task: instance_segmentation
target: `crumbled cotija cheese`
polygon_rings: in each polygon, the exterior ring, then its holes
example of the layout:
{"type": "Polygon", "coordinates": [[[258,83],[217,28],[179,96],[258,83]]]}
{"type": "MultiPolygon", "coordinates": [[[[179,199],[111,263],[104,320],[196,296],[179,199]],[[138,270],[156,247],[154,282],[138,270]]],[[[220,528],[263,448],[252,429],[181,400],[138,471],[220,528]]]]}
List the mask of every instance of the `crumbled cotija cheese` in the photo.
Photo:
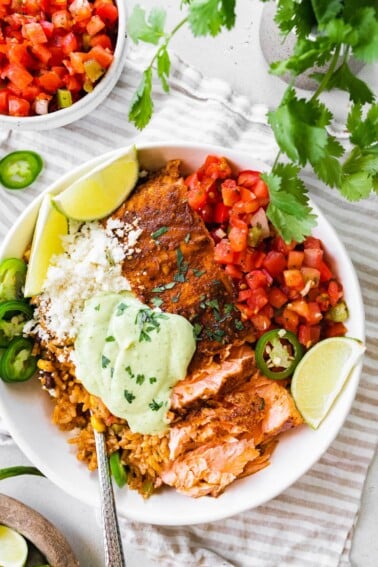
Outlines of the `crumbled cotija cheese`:
{"type": "Polygon", "coordinates": [[[98,293],[112,291],[116,292],[130,290],[130,285],[128,281],[122,274],[122,261],[136,252],[135,245],[142,231],[138,226],[137,219],[131,224],[125,224],[119,219],[110,219],[104,228],[99,222],[92,222],[81,224],[71,222],[69,234],[63,237],[64,252],[53,257],[43,287],[43,291],[39,298],[39,304],[36,310],[34,324],[30,324],[29,331],[37,332],[42,339],[48,340],[51,336],[62,340],[75,337],[80,323],[80,316],[85,300],[98,293]],[[39,318],[44,324],[38,324],[39,318]]]}

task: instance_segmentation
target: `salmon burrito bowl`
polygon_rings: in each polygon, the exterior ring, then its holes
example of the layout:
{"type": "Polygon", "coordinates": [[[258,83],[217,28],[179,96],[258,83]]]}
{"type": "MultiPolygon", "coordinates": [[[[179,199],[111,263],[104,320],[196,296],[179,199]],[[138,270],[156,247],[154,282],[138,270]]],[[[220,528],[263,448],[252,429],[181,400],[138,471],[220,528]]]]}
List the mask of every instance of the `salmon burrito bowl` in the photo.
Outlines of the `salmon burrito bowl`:
{"type": "Polygon", "coordinates": [[[311,204],[318,226],[301,240],[289,240],[275,227],[266,175],[269,167],[247,155],[217,147],[170,144],[116,149],[83,165],[54,183],[27,209],[4,242],[0,266],[1,412],[14,438],[33,463],[64,490],[90,504],[97,504],[97,463],[94,430],[104,433],[119,511],[131,519],[165,525],[187,524],[219,519],[262,504],[287,488],[317,461],[338,433],[353,401],[359,377],[364,335],[361,295],[354,269],[340,240],[316,206],[311,204]]]}

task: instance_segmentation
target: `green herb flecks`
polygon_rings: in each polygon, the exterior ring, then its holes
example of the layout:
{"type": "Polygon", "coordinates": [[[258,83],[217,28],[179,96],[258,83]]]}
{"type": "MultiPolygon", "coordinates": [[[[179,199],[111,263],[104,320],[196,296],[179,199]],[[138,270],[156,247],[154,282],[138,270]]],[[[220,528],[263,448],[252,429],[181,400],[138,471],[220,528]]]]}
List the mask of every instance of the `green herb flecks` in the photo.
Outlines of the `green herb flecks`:
{"type": "Polygon", "coordinates": [[[168,319],[168,316],[163,313],[154,311],[148,308],[145,308],[138,311],[135,319],[135,323],[139,328],[140,332],[139,337],[139,342],[148,341],[146,342],[151,342],[151,338],[150,333],[154,331],[158,333],[160,330],[160,319],[168,319]]]}
{"type": "Polygon", "coordinates": [[[163,303],[163,299],[159,297],[156,297],[152,298],[151,302],[156,308],[161,306],[163,303]]]}
{"type": "Polygon", "coordinates": [[[180,248],[176,248],[177,265],[178,271],[174,276],[174,281],[182,283],[186,281],[186,276],[188,269],[189,265],[188,263],[184,261],[184,256],[180,248]]]}
{"type": "Polygon", "coordinates": [[[149,408],[153,411],[157,411],[163,406],[163,402],[157,402],[157,401],[153,399],[151,403],[149,403],[149,408]]]}
{"type": "Polygon", "coordinates": [[[101,365],[104,369],[108,367],[110,363],[111,362],[109,358],[108,358],[104,355],[102,355],[101,360],[101,365]]]}
{"type": "Polygon", "coordinates": [[[105,339],[106,342],[115,342],[115,340],[116,340],[114,336],[110,335],[111,336],[107,336],[105,339]]]}
{"type": "Polygon", "coordinates": [[[117,305],[116,313],[116,316],[122,316],[125,311],[129,306],[123,302],[117,305]]]}
{"type": "Polygon", "coordinates": [[[130,404],[135,400],[136,396],[131,392],[125,389],[124,392],[124,397],[129,404],[130,404]]]}
{"type": "Polygon", "coordinates": [[[174,286],[175,288],[176,282],[174,281],[161,285],[156,287],[151,290],[154,293],[160,293],[173,288],[174,286]]]}
{"type": "Polygon", "coordinates": [[[163,226],[161,227],[151,234],[151,237],[155,240],[156,240],[161,236],[168,232],[169,228],[167,226],[163,226]]]}
{"type": "Polygon", "coordinates": [[[155,377],[150,377],[149,380],[150,384],[153,384],[157,382],[157,378],[155,377]]]}

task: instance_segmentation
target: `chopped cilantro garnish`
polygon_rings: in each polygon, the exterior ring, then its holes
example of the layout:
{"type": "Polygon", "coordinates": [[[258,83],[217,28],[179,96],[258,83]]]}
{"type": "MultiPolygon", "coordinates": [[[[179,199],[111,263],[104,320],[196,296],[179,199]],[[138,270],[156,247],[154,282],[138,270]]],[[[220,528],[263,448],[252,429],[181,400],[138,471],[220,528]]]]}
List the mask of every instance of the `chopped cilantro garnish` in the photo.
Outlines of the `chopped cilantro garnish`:
{"type": "Polygon", "coordinates": [[[187,233],[184,239],[184,241],[187,245],[188,244],[191,238],[191,234],[189,233],[187,233]]]}
{"type": "Polygon", "coordinates": [[[155,377],[150,377],[149,380],[150,384],[156,383],[157,382],[157,378],[155,377]]]}
{"type": "Polygon", "coordinates": [[[163,402],[157,402],[157,401],[153,399],[149,406],[152,411],[157,411],[163,406],[163,402]]]}
{"type": "Polygon", "coordinates": [[[128,307],[128,305],[122,302],[123,303],[118,304],[117,307],[116,312],[116,316],[121,316],[128,307]]]}
{"type": "Polygon", "coordinates": [[[135,399],[136,396],[131,392],[125,389],[124,392],[124,396],[127,402],[131,404],[135,399]]]}
{"type": "Polygon", "coordinates": [[[163,303],[163,299],[162,299],[159,297],[154,297],[153,299],[152,297],[151,303],[156,307],[160,307],[163,303]]]}
{"type": "Polygon", "coordinates": [[[156,287],[151,290],[154,293],[159,293],[169,289],[172,289],[176,284],[175,280],[166,284],[161,285],[156,287]]]}
{"type": "Polygon", "coordinates": [[[138,385],[142,385],[143,384],[145,380],[145,376],[142,374],[137,374],[136,378],[136,382],[138,385]]]}
{"type": "Polygon", "coordinates": [[[102,368],[106,368],[108,367],[110,363],[110,359],[108,358],[104,355],[103,356],[102,354],[101,363],[102,368]]]}
{"type": "Polygon", "coordinates": [[[100,304],[97,304],[94,308],[95,311],[99,311],[101,306],[100,304]]]}
{"type": "Polygon", "coordinates": [[[165,319],[169,318],[165,314],[160,312],[156,312],[147,307],[138,311],[135,321],[135,324],[140,328],[139,342],[145,341],[150,342],[151,340],[149,333],[153,331],[160,332],[160,324],[159,319],[165,319]]]}
{"type": "Polygon", "coordinates": [[[105,339],[106,342],[113,342],[115,341],[115,337],[110,335],[111,336],[107,336],[105,339]]]}
{"type": "Polygon", "coordinates": [[[193,273],[195,276],[196,277],[200,277],[206,273],[206,270],[193,269],[193,273]]]}
{"type": "Polygon", "coordinates": [[[161,227],[151,234],[151,237],[155,240],[159,238],[161,236],[167,232],[168,232],[169,228],[167,226],[163,226],[161,227]]]}

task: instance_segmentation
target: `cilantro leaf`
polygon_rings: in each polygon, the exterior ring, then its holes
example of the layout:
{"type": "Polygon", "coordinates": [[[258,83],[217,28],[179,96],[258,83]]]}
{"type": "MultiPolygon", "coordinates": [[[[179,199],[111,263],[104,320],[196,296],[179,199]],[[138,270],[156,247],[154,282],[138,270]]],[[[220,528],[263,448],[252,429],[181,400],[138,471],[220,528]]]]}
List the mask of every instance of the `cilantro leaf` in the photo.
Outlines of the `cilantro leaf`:
{"type": "Polygon", "coordinates": [[[129,111],[129,120],[135,124],[138,129],[142,129],[147,125],[151,118],[153,110],[153,103],[151,95],[152,87],[152,68],[150,67],[144,71],[140,84],[134,94],[129,111]]]}
{"type": "Polygon", "coordinates": [[[191,30],[194,36],[203,36],[208,35],[215,36],[219,34],[224,25],[228,30],[232,28],[235,22],[235,8],[236,0],[193,0],[188,5],[188,19],[191,30]]]}
{"type": "Polygon", "coordinates": [[[342,12],[344,5],[344,0],[310,0],[318,23],[323,24],[335,18],[342,12]]]}
{"type": "Polygon", "coordinates": [[[298,175],[300,168],[292,164],[284,164],[278,163],[269,174],[262,174],[261,177],[267,184],[269,188],[270,198],[270,202],[267,211],[267,215],[282,237],[287,242],[294,240],[300,242],[311,233],[312,228],[316,225],[316,217],[312,212],[311,208],[308,204],[308,197],[307,190],[302,180],[299,179],[298,175]]]}
{"type": "Polygon", "coordinates": [[[170,64],[171,66],[170,58],[168,53],[166,43],[159,50],[157,56],[157,74],[161,81],[162,86],[164,91],[167,92],[169,91],[169,85],[167,80],[169,76],[170,72],[170,64]]]}
{"type": "Polygon", "coordinates": [[[339,190],[344,197],[351,201],[355,201],[369,196],[372,191],[378,192],[378,142],[376,144],[367,149],[362,149],[355,147],[345,161],[342,168],[342,173],[339,190]]]}
{"type": "Polygon", "coordinates": [[[354,13],[350,21],[351,25],[358,31],[358,40],[352,47],[354,56],[357,58],[362,60],[367,63],[373,63],[378,57],[378,43],[377,39],[378,35],[378,25],[377,14],[373,7],[363,7],[354,13]]]}
{"type": "Polygon", "coordinates": [[[128,32],[134,43],[138,43],[139,40],[157,45],[162,36],[164,36],[164,28],[166,15],[164,10],[157,8],[152,9],[147,19],[146,18],[146,11],[136,4],[128,20],[128,32]]]}
{"type": "Polygon", "coordinates": [[[317,100],[312,100],[298,99],[293,88],[289,87],[279,107],[274,111],[268,112],[268,120],[273,130],[281,151],[285,152],[292,161],[304,165],[308,162],[313,164],[324,158],[326,154],[328,143],[328,134],[325,127],[329,124],[332,116],[330,112],[325,106],[317,100]]]}
{"type": "Polygon", "coordinates": [[[340,143],[333,137],[329,136],[325,154],[324,157],[313,165],[314,170],[319,178],[331,187],[335,187],[339,186],[341,178],[341,164],[337,158],[343,156],[344,150],[340,143]]]}
{"type": "Polygon", "coordinates": [[[290,32],[295,29],[296,33],[299,38],[306,37],[312,30],[316,23],[316,17],[313,10],[311,2],[298,2],[298,0],[280,0],[277,4],[277,8],[275,17],[275,21],[283,34],[286,35],[290,32]]]}
{"type": "Polygon", "coordinates": [[[347,118],[347,127],[350,133],[350,142],[361,148],[365,148],[375,143],[378,138],[378,104],[371,105],[364,120],[362,118],[362,106],[359,104],[355,104],[351,109],[347,118]]]}
{"type": "Polygon", "coordinates": [[[346,62],[343,62],[337,70],[333,73],[328,82],[326,88],[328,91],[335,88],[348,92],[351,100],[356,103],[371,103],[374,99],[374,95],[366,83],[355,76],[346,62]]]}

